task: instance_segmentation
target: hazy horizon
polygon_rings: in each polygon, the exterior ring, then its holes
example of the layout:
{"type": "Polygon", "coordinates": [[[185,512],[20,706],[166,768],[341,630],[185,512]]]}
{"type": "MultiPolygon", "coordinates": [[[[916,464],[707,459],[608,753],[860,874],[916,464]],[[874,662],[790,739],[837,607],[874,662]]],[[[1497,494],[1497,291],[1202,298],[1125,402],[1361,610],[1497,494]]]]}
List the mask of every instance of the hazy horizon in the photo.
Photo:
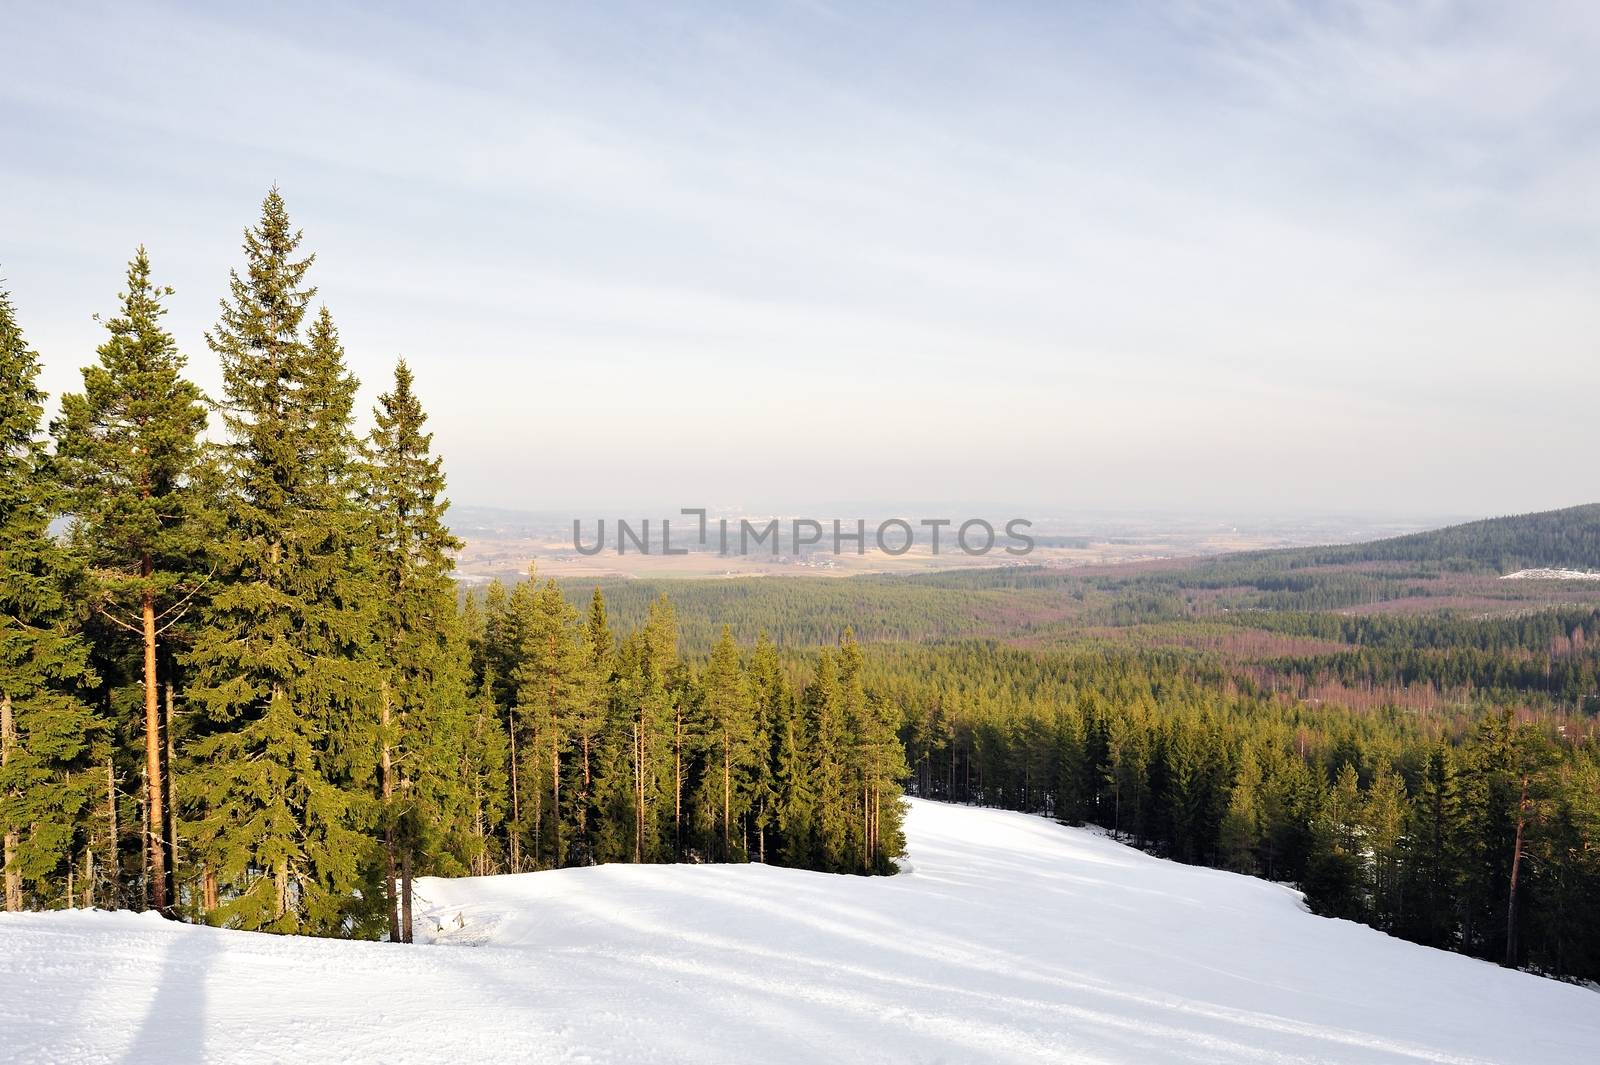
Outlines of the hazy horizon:
{"type": "Polygon", "coordinates": [[[790,499],[757,497],[747,500],[673,500],[643,496],[630,499],[571,501],[555,499],[528,506],[502,505],[452,497],[452,512],[477,512],[564,521],[660,519],[695,521],[696,517],[681,515],[682,506],[704,507],[710,516],[772,516],[878,520],[893,516],[915,521],[922,518],[1014,516],[1059,523],[1081,518],[1092,521],[1147,519],[1154,522],[1287,522],[1346,521],[1377,524],[1392,523],[1422,526],[1472,521],[1482,518],[1510,516],[1510,512],[1489,514],[1411,509],[1366,509],[1314,508],[1287,510],[1265,504],[1255,507],[1166,507],[1161,505],[1095,506],[1037,500],[956,499],[931,500],[879,499],[790,499]]]}
{"type": "Polygon", "coordinates": [[[8,13],[11,64],[0,109],[0,270],[53,397],[79,385],[136,244],[148,246],[158,280],[176,287],[168,321],[203,388],[218,394],[221,380],[204,340],[264,191],[276,182],[318,262],[309,275],[340,325],[366,411],[401,354],[412,364],[458,503],[526,510],[666,507],[831,499],[1018,499],[1064,509],[1263,515],[1486,516],[1573,506],[1597,495],[1571,473],[1592,441],[1600,327],[1597,281],[1600,10],[1585,6],[1174,3],[1149,7],[860,6],[813,2],[760,7],[476,9],[447,16],[409,5],[340,12],[287,4],[269,19],[200,7],[24,8],[8,13]]]}

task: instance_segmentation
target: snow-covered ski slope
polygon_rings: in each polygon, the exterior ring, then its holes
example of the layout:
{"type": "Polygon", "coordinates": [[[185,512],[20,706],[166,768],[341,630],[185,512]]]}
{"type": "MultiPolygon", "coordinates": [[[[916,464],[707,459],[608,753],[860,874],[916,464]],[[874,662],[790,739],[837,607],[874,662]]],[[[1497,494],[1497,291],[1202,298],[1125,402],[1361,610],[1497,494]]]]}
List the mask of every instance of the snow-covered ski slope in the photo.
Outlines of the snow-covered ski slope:
{"type": "Polygon", "coordinates": [[[1600,994],[1399,941],[1360,926],[1310,916],[1292,891],[1258,880],[1160,861],[1096,835],[1017,814],[915,802],[908,820],[909,874],[872,880],[751,866],[606,867],[419,884],[428,905],[415,948],[222,932],[125,914],[0,915],[0,1062],[696,1062],[1438,1062],[1585,1063],[1600,1062],[1600,994]]]}

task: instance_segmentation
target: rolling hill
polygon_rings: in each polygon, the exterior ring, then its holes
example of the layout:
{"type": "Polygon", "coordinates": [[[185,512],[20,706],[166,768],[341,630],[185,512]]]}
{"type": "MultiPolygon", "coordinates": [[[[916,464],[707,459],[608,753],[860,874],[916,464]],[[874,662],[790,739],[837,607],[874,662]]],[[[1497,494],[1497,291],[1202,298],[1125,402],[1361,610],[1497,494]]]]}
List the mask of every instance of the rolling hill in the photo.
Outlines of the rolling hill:
{"type": "Polygon", "coordinates": [[[1278,559],[1294,566],[1334,565],[1367,562],[1427,562],[1488,567],[1501,573],[1519,569],[1543,567],[1588,570],[1600,568],[1600,504],[1588,504],[1557,510],[1491,518],[1443,528],[1364,543],[1252,553],[1234,558],[1278,559]]]}

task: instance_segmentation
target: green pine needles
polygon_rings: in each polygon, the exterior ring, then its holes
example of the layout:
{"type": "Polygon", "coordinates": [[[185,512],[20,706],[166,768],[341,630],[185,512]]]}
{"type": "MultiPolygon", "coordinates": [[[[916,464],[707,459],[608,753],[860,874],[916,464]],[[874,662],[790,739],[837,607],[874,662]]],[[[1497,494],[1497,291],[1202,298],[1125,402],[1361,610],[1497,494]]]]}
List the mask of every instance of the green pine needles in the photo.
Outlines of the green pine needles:
{"type": "Polygon", "coordinates": [[[93,809],[98,797],[106,796],[105,777],[97,772],[106,744],[105,720],[85,697],[95,679],[83,630],[85,563],[49,530],[64,504],[39,432],[46,397],[38,388],[39,359],[24,341],[8,294],[0,290],[0,825],[4,830],[4,897],[7,910],[72,903],[75,858],[87,850],[92,865],[93,809]]]}
{"type": "Polygon", "coordinates": [[[671,599],[646,580],[578,590],[541,577],[466,589],[455,580],[445,474],[411,367],[399,360],[358,436],[358,389],[337,323],[311,283],[314,263],[276,188],[265,197],[206,342],[221,368],[221,394],[202,396],[164,319],[170,296],[143,247],[134,252],[96,351],[45,433],[39,361],[0,290],[0,824],[5,908],[130,907],[239,929],[410,941],[418,876],[511,873],[608,862],[758,862],[850,874],[892,874],[904,849],[902,785],[927,798],[998,805],[1086,823],[1172,858],[1298,883],[1313,908],[1425,943],[1583,979],[1600,979],[1600,732],[1600,610],[1564,605],[1487,618],[1456,613],[1333,612],[1389,596],[1398,551],[1417,565],[1471,547],[1519,559],[1593,540],[1594,507],[1475,525],[1376,545],[1217,560],[1175,572],[1083,577],[1042,568],[970,571],[916,578],[678,583],[671,599]]]}
{"type": "Polygon", "coordinates": [[[745,653],[726,632],[705,664],[681,656],[673,606],[662,598],[635,632],[614,634],[598,589],[581,614],[553,580],[491,586],[480,599],[456,588],[445,479],[410,366],[399,360],[364,439],[354,432],[357,390],[336,322],[311,283],[313,259],[276,188],[263,201],[206,342],[222,368],[222,395],[209,399],[185,376],[186,358],[162,322],[168,297],[142,247],[127,266],[124,291],[80,391],[65,395],[47,447],[36,356],[23,341],[9,298],[0,293],[0,740],[6,907],[131,906],[247,930],[411,940],[414,877],[519,871],[607,861],[761,860],[857,872],[892,872],[900,808],[883,707],[866,696],[853,638],[819,672],[845,681],[801,686],[770,640],[745,653]],[[826,762],[810,753],[818,727],[827,729],[826,762]]]}

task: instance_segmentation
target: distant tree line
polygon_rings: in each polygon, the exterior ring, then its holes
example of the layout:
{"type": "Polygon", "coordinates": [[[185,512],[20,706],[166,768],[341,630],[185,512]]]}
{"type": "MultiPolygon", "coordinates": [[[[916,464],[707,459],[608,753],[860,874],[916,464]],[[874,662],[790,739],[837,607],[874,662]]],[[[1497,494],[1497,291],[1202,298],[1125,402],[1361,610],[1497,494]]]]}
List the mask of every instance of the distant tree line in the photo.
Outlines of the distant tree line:
{"type": "MultiPolygon", "coordinates": [[[[763,577],[710,580],[680,579],[609,579],[599,582],[615,619],[628,626],[642,625],[653,603],[665,594],[677,606],[684,648],[695,655],[707,653],[726,624],[740,642],[752,642],[764,631],[782,646],[805,646],[833,640],[848,627],[865,643],[911,641],[997,632],[1013,628],[1025,613],[1013,592],[1005,589],[973,590],[885,575],[864,575],[842,579],[816,580],[775,580],[763,577]]],[[[562,582],[569,597],[580,608],[593,588],[589,584],[562,582]]]]}
{"type": "Polygon", "coordinates": [[[1068,823],[1090,823],[1169,858],[1297,883],[1318,913],[1358,920],[1413,941],[1570,977],[1600,978],[1600,807],[1600,747],[1586,721],[1562,715],[1518,716],[1509,708],[1434,717],[1294,705],[1242,692],[1219,673],[1164,655],[1022,652],[983,642],[881,651],[873,656],[872,685],[902,705],[912,794],[1049,814],[1068,823]]]}
{"type": "MultiPolygon", "coordinates": [[[[1471,601],[1475,612],[1517,613],[1531,633],[1555,623],[1542,620],[1576,604],[1590,614],[1600,605],[1600,585],[1594,582],[1502,581],[1473,555],[1459,564],[1434,561],[1314,562],[1320,548],[1291,551],[1100,567],[1007,566],[901,575],[866,575],[831,581],[774,581],[758,578],[719,580],[614,580],[601,582],[619,617],[638,621],[652,600],[665,592],[679,605],[685,645],[699,653],[709,647],[724,622],[744,641],[767,630],[781,643],[815,643],[851,625],[864,642],[968,638],[1080,640],[1086,629],[1211,622],[1292,633],[1314,624],[1318,635],[1348,643],[1394,643],[1416,636],[1432,647],[1491,646],[1508,637],[1498,626],[1468,631],[1475,618],[1462,615],[1463,602],[1471,601]],[[1394,605],[1404,606],[1405,617],[1379,613],[1394,605]],[[1360,607],[1362,614],[1334,614],[1360,607]]],[[[1600,508],[1575,508],[1557,513],[1568,535],[1548,548],[1599,535],[1600,508]]],[[[1534,554],[1545,565],[1578,565],[1559,554],[1534,554]]],[[[589,589],[575,586],[569,593],[579,600],[589,589]]]]}
{"type": "Polygon", "coordinates": [[[692,663],[680,655],[677,613],[665,596],[654,601],[643,623],[619,641],[614,638],[603,593],[597,588],[581,617],[555,582],[530,579],[510,589],[493,582],[480,601],[469,596],[463,616],[478,701],[502,726],[507,773],[483,793],[497,831],[478,832],[470,867],[479,872],[528,870],[599,862],[754,861],[838,872],[889,873],[902,848],[900,799],[904,768],[897,708],[866,689],[863,650],[848,629],[837,648],[824,648],[808,661],[807,679],[799,683],[775,643],[763,634],[744,652],[726,627],[703,661],[692,663]]]}
{"type": "Polygon", "coordinates": [[[1551,566],[1600,571],[1600,504],[1588,504],[1564,509],[1488,519],[1366,543],[1265,552],[1249,557],[1268,558],[1293,567],[1365,562],[1427,562],[1462,568],[1482,568],[1500,574],[1519,569],[1551,566]]]}

